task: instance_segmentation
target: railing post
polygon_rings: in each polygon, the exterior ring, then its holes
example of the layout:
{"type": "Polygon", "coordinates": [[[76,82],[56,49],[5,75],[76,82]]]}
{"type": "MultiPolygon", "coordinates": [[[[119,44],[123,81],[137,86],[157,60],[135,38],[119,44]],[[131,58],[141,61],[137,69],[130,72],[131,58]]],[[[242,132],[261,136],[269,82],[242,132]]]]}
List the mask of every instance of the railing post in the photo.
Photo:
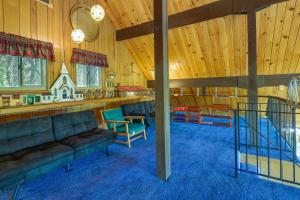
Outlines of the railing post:
{"type": "Polygon", "coordinates": [[[281,125],[282,127],[281,118],[281,109],[282,111],[281,107],[282,105],[280,100],[279,103],[278,118],[279,132],[278,130],[279,135],[278,133],[279,141],[280,161],[280,180],[282,180],[283,176],[282,161],[282,129],[281,125]]]}
{"type": "Polygon", "coordinates": [[[293,132],[292,130],[293,142],[293,149],[292,147],[293,151],[293,179],[294,183],[296,180],[295,178],[296,174],[295,176],[296,171],[295,166],[297,149],[296,138],[297,131],[296,133],[296,116],[295,107],[293,107],[291,108],[292,116],[292,128],[293,132]]]}
{"type": "Polygon", "coordinates": [[[235,110],[234,113],[234,133],[235,141],[234,139],[235,143],[235,175],[237,179],[238,176],[238,151],[237,136],[237,121],[238,119],[237,114],[237,110],[235,110]]]}

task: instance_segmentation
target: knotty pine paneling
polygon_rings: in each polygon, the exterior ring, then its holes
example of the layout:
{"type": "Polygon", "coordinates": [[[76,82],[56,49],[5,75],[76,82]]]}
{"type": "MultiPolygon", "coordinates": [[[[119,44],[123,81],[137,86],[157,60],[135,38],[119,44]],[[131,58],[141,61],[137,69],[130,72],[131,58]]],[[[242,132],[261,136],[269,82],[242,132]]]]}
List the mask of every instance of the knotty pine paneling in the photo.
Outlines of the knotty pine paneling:
{"type": "MultiPolygon", "coordinates": [[[[56,58],[56,62],[49,62],[48,77],[48,86],[50,87],[59,74],[61,65],[64,61],[73,80],[75,81],[75,68],[70,62],[73,47],[106,54],[108,57],[109,68],[105,70],[105,74],[109,71],[113,71],[117,73],[116,82],[122,85],[136,85],[145,86],[146,82],[143,73],[139,68],[135,60],[123,42],[116,42],[115,37],[115,30],[108,16],[100,23],[100,32],[97,40],[93,42],[84,42],[80,44],[74,43],[71,39],[71,34],[72,28],[69,17],[70,10],[77,2],[77,0],[53,0],[53,8],[50,8],[45,5],[40,3],[35,0],[0,0],[0,31],[49,42],[53,43],[56,58]]],[[[84,2],[89,5],[100,3],[96,0],[85,0],[84,2]]]]}
{"type": "MultiPolygon", "coordinates": [[[[215,77],[222,76],[232,76],[247,75],[247,34],[246,17],[241,15],[234,15],[207,21],[175,29],[169,30],[169,53],[170,75],[170,79],[187,78],[215,77]]],[[[300,0],[290,0],[272,6],[257,12],[258,74],[273,74],[300,73],[300,0]]],[[[143,23],[153,19],[153,9],[152,0],[141,0],[137,1],[127,0],[101,0],[100,2],[104,5],[108,12],[116,29],[120,29],[143,23]]],[[[145,36],[131,39],[126,42],[128,48],[132,53],[137,62],[148,79],[153,79],[152,71],[154,64],[153,45],[153,34],[145,36]]],[[[172,14],[200,6],[217,1],[218,0],[169,0],[169,14],[172,14]]]]}

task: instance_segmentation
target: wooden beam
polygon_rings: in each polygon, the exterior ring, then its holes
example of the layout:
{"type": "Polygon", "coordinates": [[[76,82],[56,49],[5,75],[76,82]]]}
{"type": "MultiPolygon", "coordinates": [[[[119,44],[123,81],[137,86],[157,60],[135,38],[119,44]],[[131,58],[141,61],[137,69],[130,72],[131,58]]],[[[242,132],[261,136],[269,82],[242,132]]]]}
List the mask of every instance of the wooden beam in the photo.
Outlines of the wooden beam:
{"type": "MultiPolygon", "coordinates": [[[[236,87],[238,83],[238,77],[221,77],[217,78],[205,78],[185,79],[176,79],[168,81],[170,82],[169,88],[188,88],[207,87],[236,87]]],[[[155,81],[151,80],[148,80],[147,83],[147,87],[150,88],[155,88],[155,81]]]]}
{"type": "Polygon", "coordinates": [[[254,10],[253,12],[249,12],[247,15],[248,37],[248,94],[248,103],[257,103],[258,82],[257,79],[257,46],[256,25],[256,13],[254,10]]]}
{"type": "MultiPolygon", "coordinates": [[[[247,89],[248,87],[248,76],[235,76],[231,77],[226,77],[206,78],[184,79],[174,79],[169,81],[169,87],[172,88],[186,88],[209,87],[235,87],[247,89]]],[[[288,86],[289,83],[291,79],[292,78],[296,76],[300,76],[300,74],[278,74],[276,75],[258,75],[257,78],[257,84],[258,88],[263,87],[273,87],[281,85],[288,86]]],[[[147,87],[150,88],[154,88],[155,86],[155,81],[151,80],[147,80],[147,87]]]]}
{"type": "MultiPolygon", "coordinates": [[[[213,19],[230,15],[239,14],[245,14],[252,10],[258,10],[266,7],[276,3],[279,3],[286,0],[221,0],[215,2],[198,7],[188,10],[174,14],[169,16],[169,23],[168,28],[171,29],[193,24],[213,19]]],[[[117,30],[116,35],[116,40],[119,41],[125,40],[141,36],[147,35],[153,33],[154,22],[153,20],[137,25],[136,25],[119,30],[117,30]]]]}
{"type": "Polygon", "coordinates": [[[254,10],[252,11],[247,13],[247,24],[248,46],[248,85],[247,89],[248,107],[247,109],[249,110],[248,115],[248,121],[250,136],[250,144],[255,145],[259,144],[258,143],[258,111],[257,113],[258,107],[258,91],[257,68],[257,44],[256,21],[256,11],[254,10]]]}
{"type": "Polygon", "coordinates": [[[169,108],[170,104],[169,87],[169,77],[168,54],[168,5],[167,0],[153,0],[154,4],[154,34],[155,76],[155,83],[157,86],[155,89],[155,97],[156,113],[155,117],[156,123],[156,154],[157,172],[157,176],[164,180],[168,179],[171,173],[170,148],[170,115],[169,108]]]}

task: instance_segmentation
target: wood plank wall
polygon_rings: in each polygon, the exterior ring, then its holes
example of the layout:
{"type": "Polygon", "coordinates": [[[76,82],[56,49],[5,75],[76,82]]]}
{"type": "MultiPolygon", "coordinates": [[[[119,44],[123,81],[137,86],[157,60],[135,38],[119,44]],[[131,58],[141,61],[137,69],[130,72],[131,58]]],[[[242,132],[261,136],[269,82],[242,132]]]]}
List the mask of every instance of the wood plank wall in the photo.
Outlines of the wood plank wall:
{"type": "MultiPolygon", "coordinates": [[[[248,102],[246,97],[238,97],[240,98],[235,97],[235,88],[218,88],[217,92],[218,96],[216,98],[215,88],[206,88],[206,96],[196,96],[197,92],[195,88],[183,88],[183,96],[177,96],[171,95],[171,109],[177,107],[191,105],[199,105],[203,106],[215,104],[225,104],[229,105],[234,109],[238,108],[237,107],[238,102],[244,103],[248,102]],[[231,96],[229,97],[221,97],[223,96],[231,96]],[[188,95],[192,93],[194,95],[188,95]]],[[[263,96],[267,94],[270,95],[281,98],[286,99],[287,95],[287,89],[286,87],[282,90],[279,89],[279,87],[264,87],[258,89],[258,95],[263,96]]],[[[247,96],[247,90],[245,89],[237,89],[237,96],[247,96]]],[[[268,98],[259,97],[259,103],[267,103],[268,98]]],[[[171,94],[180,94],[180,89],[171,89],[171,94]]],[[[200,87],[200,94],[202,94],[202,90],[200,87]]],[[[267,108],[264,105],[263,109],[267,108]]]]}
{"type": "MultiPolygon", "coordinates": [[[[169,51],[170,79],[215,77],[247,75],[247,23],[246,16],[242,15],[234,15],[207,21],[175,29],[169,30],[169,51]]],[[[258,54],[258,74],[291,74],[300,72],[300,36],[299,32],[300,28],[300,0],[290,0],[272,6],[257,12],[257,32],[258,54]]],[[[106,7],[113,21],[114,26],[118,29],[124,28],[139,24],[153,19],[153,5],[152,0],[100,0],[106,7]]],[[[153,52],[153,34],[145,36],[131,39],[125,42],[150,81],[153,78],[154,55],[153,52]]],[[[218,0],[169,0],[169,14],[172,14],[200,6],[217,1],[218,0]]]]}
{"type": "MultiPolygon", "coordinates": [[[[108,71],[113,71],[117,73],[116,83],[120,83],[122,85],[136,85],[145,86],[146,80],[135,61],[126,47],[124,43],[115,41],[115,31],[108,16],[100,23],[100,32],[97,40],[93,42],[84,42],[78,45],[71,40],[71,35],[72,27],[70,23],[69,13],[73,5],[77,4],[77,0],[53,0],[53,9],[35,0],[0,0],[0,31],[49,42],[54,44],[56,60],[55,62],[49,62],[48,71],[48,87],[50,87],[59,74],[62,62],[63,64],[64,61],[73,80],[75,81],[75,68],[70,62],[73,48],[79,48],[108,55],[109,69],[104,70],[106,75],[108,71]]],[[[99,2],[96,0],[82,0],[79,2],[91,5],[99,2]]]]}

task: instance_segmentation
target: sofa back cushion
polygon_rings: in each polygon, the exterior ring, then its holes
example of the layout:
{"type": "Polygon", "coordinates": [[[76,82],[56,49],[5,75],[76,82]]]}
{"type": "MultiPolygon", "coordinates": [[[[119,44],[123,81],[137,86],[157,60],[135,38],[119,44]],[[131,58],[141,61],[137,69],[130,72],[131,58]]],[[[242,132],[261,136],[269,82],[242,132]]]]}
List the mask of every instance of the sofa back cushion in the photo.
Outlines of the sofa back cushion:
{"type": "Polygon", "coordinates": [[[54,141],[52,126],[52,122],[51,117],[43,117],[39,118],[34,118],[16,121],[0,125],[0,155],[8,154],[13,153],[19,150],[39,145],[45,143],[54,141]]]}
{"type": "Polygon", "coordinates": [[[130,103],[132,104],[128,104],[122,105],[122,109],[125,116],[130,116],[136,109],[136,104],[134,103],[130,103]]]}
{"type": "Polygon", "coordinates": [[[155,112],[155,101],[151,101],[150,103],[151,113],[154,112],[155,112]]]}
{"type": "Polygon", "coordinates": [[[143,102],[139,102],[137,103],[136,104],[136,111],[134,111],[138,114],[145,115],[146,113],[145,106],[144,108],[144,103],[143,102]]]}
{"type": "Polygon", "coordinates": [[[93,111],[84,111],[80,112],[70,113],[58,115],[52,117],[55,140],[61,140],[68,137],[92,130],[93,129],[98,128],[98,123],[96,119],[95,114],[93,111]]]}
{"type": "MultiPolygon", "coordinates": [[[[114,121],[125,121],[121,107],[119,107],[117,108],[109,110],[106,110],[102,112],[104,120],[107,121],[113,120],[114,121]]],[[[111,130],[113,129],[113,125],[111,124],[107,124],[108,128],[111,130]]],[[[118,126],[122,126],[125,124],[118,124],[115,126],[120,127],[118,126]]]]}
{"type": "Polygon", "coordinates": [[[151,102],[152,101],[145,101],[143,102],[144,106],[144,107],[146,114],[148,114],[152,113],[151,102]]]}

